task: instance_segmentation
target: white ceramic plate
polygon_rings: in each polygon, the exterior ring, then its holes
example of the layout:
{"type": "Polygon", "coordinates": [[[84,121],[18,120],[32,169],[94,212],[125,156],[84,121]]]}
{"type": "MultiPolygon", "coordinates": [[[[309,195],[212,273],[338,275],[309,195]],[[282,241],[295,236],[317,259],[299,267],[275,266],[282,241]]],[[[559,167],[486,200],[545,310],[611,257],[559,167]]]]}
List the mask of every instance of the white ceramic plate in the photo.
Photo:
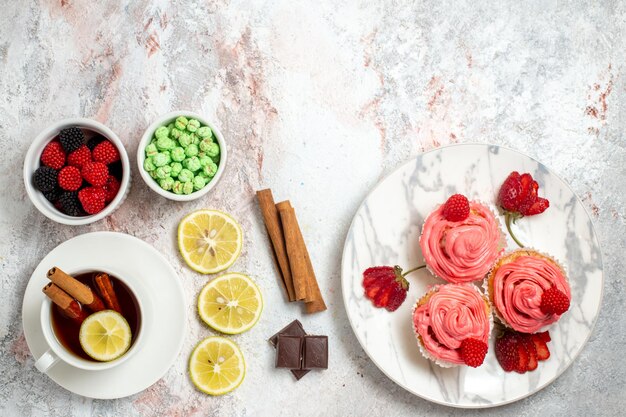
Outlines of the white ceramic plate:
{"type": "Polygon", "coordinates": [[[95,232],[81,235],[64,242],[51,251],[40,263],[32,274],[25,292],[22,311],[25,337],[31,352],[36,360],[48,349],[41,327],[40,312],[44,295],[41,290],[48,281],[45,273],[54,265],[66,270],[84,270],[86,265],[91,265],[95,271],[101,268],[125,279],[142,294],[142,319],[144,323],[141,349],[125,362],[111,369],[96,371],[87,371],[75,368],[60,361],[46,373],[51,379],[71,392],[91,398],[108,399],[125,397],[146,389],[162,377],[170,367],[180,352],[186,334],[186,306],[183,288],[175,271],[165,258],[154,248],[141,240],[126,234],[107,232],[95,232]]]}
{"type": "MultiPolygon", "coordinates": [[[[375,187],[360,206],[354,218],[345,243],[342,262],[342,286],[344,302],[351,325],[364,350],[379,368],[396,383],[418,396],[440,404],[465,408],[491,407],[516,401],[540,390],[558,377],[572,362],[582,349],[589,337],[599,312],[603,286],[603,272],[600,248],[590,219],[581,202],[566,183],[540,163],[518,152],[505,148],[480,144],[464,144],[437,149],[423,154],[400,167],[375,187]],[[421,356],[412,330],[411,309],[417,299],[424,294],[428,285],[442,282],[425,270],[407,276],[411,284],[407,299],[399,309],[392,313],[375,307],[363,294],[362,273],[368,267],[378,265],[399,265],[406,269],[424,263],[418,240],[425,217],[449,196],[458,193],[495,205],[495,198],[502,182],[512,170],[531,173],[540,186],[539,194],[549,199],[551,207],[541,215],[521,219],[516,226],[516,234],[526,244],[556,257],[567,267],[572,291],[571,309],[550,329],[552,341],[548,344],[552,358],[540,363],[537,370],[523,374],[505,373],[498,364],[493,351],[493,336],[484,365],[476,369],[467,367],[441,368],[421,356]]],[[[508,238],[508,248],[513,250],[517,246],[508,238]]]]}

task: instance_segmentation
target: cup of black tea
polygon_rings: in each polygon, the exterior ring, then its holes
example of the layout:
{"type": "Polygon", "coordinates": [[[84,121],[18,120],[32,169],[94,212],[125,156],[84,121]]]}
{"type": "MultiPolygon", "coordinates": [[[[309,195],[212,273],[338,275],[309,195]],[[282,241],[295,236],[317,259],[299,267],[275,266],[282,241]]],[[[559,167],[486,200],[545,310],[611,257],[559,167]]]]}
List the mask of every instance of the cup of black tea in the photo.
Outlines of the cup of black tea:
{"type": "Polygon", "coordinates": [[[41,323],[43,334],[49,348],[34,364],[37,369],[45,373],[60,360],[74,367],[86,370],[103,370],[119,365],[130,358],[139,349],[143,331],[142,304],[136,288],[132,287],[129,281],[115,273],[98,268],[87,270],[66,272],[55,266],[46,273],[50,281],[42,290],[46,296],[42,303],[41,314],[41,323]],[[102,355],[96,355],[90,341],[98,341],[100,336],[111,342],[95,344],[102,355]]]}

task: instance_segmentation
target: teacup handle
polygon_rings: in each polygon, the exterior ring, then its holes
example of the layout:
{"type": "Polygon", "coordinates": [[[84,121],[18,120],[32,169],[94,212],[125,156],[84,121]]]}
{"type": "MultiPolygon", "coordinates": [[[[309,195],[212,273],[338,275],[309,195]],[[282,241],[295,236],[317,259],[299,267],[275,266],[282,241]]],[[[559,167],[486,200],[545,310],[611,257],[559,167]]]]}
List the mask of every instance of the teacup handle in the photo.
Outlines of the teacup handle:
{"type": "Polygon", "coordinates": [[[60,359],[52,350],[48,350],[35,362],[35,366],[40,372],[45,373],[60,359]]]}

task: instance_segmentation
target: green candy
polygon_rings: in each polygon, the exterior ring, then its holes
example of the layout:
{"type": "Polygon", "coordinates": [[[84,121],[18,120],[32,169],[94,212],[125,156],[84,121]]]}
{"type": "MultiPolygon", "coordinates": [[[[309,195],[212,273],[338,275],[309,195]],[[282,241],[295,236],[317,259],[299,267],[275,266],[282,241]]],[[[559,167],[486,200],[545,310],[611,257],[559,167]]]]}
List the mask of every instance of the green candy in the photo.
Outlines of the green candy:
{"type": "Polygon", "coordinates": [[[213,143],[211,138],[205,138],[200,142],[199,147],[200,151],[207,153],[206,152],[213,143]]]}
{"type": "Polygon", "coordinates": [[[212,163],[212,159],[205,155],[202,156],[199,156],[198,159],[200,163],[201,168],[203,168],[210,163],[212,163]]]}
{"type": "Polygon", "coordinates": [[[162,179],[164,179],[171,176],[171,172],[172,170],[171,166],[167,165],[160,167],[156,169],[156,174],[157,178],[162,179]]]}
{"type": "Polygon", "coordinates": [[[220,154],[217,155],[211,158],[212,160],[215,164],[219,164],[220,160],[220,154]]]}
{"type": "Polygon", "coordinates": [[[174,122],[170,123],[167,125],[168,131],[170,131],[171,132],[174,128],[175,124],[173,123],[174,122]]]}
{"type": "Polygon", "coordinates": [[[192,139],[192,144],[197,145],[195,146],[199,145],[199,144],[201,140],[199,136],[195,133],[193,133],[190,135],[192,139]]]}
{"type": "Polygon", "coordinates": [[[183,161],[183,166],[187,169],[193,172],[200,170],[202,167],[200,162],[198,158],[194,156],[189,158],[188,158],[183,161]]]}
{"type": "Polygon", "coordinates": [[[181,163],[179,162],[174,162],[170,164],[171,168],[171,172],[170,175],[173,177],[178,177],[179,174],[183,168],[181,163]]]}
{"type": "Polygon", "coordinates": [[[163,152],[161,152],[154,156],[152,159],[153,162],[156,167],[161,167],[170,163],[171,159],[169,153],[163,152]]]}
{"type": "Polygon", "coordinates": [[[182,116],[181,116],[176,119],[175,123],[174,123],[176,128],[180,130],[184,130],[186,127],[188,123],[188,119],[186,117],[182,116]]]}
{"type": "Polygon", "coordinates": [[[159,139],[164,137],[167,138],[169,134],[169,130],[166,126],[162,126],[158,128],[157,128],[155,132],[155,136],[158,140],[159,139]]]}
{"type": "Polygon", "coordinates": [[[173,149],[176,145],[175,141],[165,136],[166,137],[161,137],[157,139],[156,145],[158,149],[162,151],[165,150],[169,150],[173,149]]]}
{"type": "Polygon", "coordinates": [[[149,174],[153,179],[157,179],[156,172],[156,170],[152,170],[154,171],[150,171],[149,174]]]}
{"type": "Polygon", "coordinates": [[[185,154],[189,157],[193,157],[197,155],[198,153],[198,146],[192,143],[185,149],[185,154]]]}
{"type": "Polygon", "coordinates": [[[203,188],[206,185],[207,181],[203,175],[199,175],[195,177],[194,176],[193,184],[194,190],[199,190],[203,188]]]}
{"type": "Polygon", "coordinates": [[[171,190],[175,182],[175,180],[170,177],[165,177],[167,178],[159,179],[159,184],[162,189],[167,191],[171,190]]]}
{"type": "Polygon", "coordinates": [[[196,130],[200,127],[200,123],[198,120],[194,119],[190,119],[187,124],[186,129],[190,132],[196,132],[196,130]]]}
{"type": "Polygon", "coordinates": [[[192,142],[192,140],[191,136],[187,133],[181,133],[180,137],[178,139],[179,144],[184,148],[188,147],[192,142]]]}
{"type": "Polygon", "coordinates": [[[210,157],[213,157],[219,154],[220,150],[218,144],[211,142],[209,143],[205,143],[204,148],[205,149],[200,148],[210,157]]]}
{"type": "Polygon", "coordinates": [[[176,128],[173,128],[170,132],[170,137],[177,140],[183,132],[180,130],[176,128]]]}
{"type": "Polygon", "coordinates": [[[152,160],[152,158],[146,158],[143,165],[144,168],[147,172],[151,172],[155,170],[156,168],[152,160]]]}
{"type": "Polygon", "coordinates": [[[178,175],[178,180],[182,182],[192,181],[194,177],[194,176],[193,172],[188,169],[182,169],[178,175]]]}
{"type": "Polygon", "coordinates": [[[185,151],[186,150],[181,147],[175,147],[171,152],[170,154],[173,161],[180,162],[184,160],[186,156],[185,151]]]}
{"type": "Polygon", "coordinates": [[[186,194],[191,194],[194,190],[194,186],[192,181],[188,181],[183,184],[183,193],[186,194]]]}
{"type": "Polygon", "coordinates": [[[202,126],[204,127],[200,127],[196,132],[196,133],[200,138],[205,139],[203,138],[208,138],[212,136],[212,132],[210,128],[207,126],[202,126]]]}
{"type": "Polygon", "coordinates": [[[208,177],[211,178],[216,174],[218,167],[215,163],[209,163],[209,164],[205,166],[202,168],[202,172],[208,177]]]}
{"type": "Polygon", "coordinates": [[[151,143],[146,147],[145,152],[146,156],[148,157],[152,157],[156,155],[158,152],[158,150],[155,143],[151,143]]]}
{"type": "Polygon", "coordinates": [[[174,182],[172,185],[172,191],[176,194],[182,194],[183,192],[183,183],[182,183],[179,181],[174,181],[174,182]]]}

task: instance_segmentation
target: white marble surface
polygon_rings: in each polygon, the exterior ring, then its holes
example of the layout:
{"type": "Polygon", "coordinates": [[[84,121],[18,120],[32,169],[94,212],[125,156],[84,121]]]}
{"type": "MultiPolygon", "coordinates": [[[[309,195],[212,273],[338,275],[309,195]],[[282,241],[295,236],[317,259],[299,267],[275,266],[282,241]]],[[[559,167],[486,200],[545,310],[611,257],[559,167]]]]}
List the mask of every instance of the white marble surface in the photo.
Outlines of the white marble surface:
{"type": "Polygon", "coordinates": [[[0,416],[31,416],[334,415],[444,415],[471,414],[423,401],[391,382],[368,360],[351,331],[342,303],[339,279],[341,250],[352,216],[370,188],[402,162],[421,152],[447,143],[477,141],[511,146],[540,160],[569,182],[593,216],[604,254],[605,297],[597,326],[581,355],[556,382],[526,400],[479,414],[552,415],[618,415],[626,406],[626,366],[621,358],[626,341],[624,237],[626,233],[625,172],[626,88],[623,46],[626,33],[626,6],[623,2],[547,1],[480,3],[472,1],[306,2],[278,1],[220,1],[192,2],[153,0],[96,2],[76,1],[4,1],[0,18],[0,141],[4,154],[0,179],[0,416]],[[189,331],[181,355],[165,377],[145,392],[120,400],[94,401],[69,393],[35,371],[21,328],[20,308],[26,282],[39,260],[57,244],[75,235],[96,230],[116,230],[140,237],[166,255],[181,276],[189,302],[189,331]],[[142,132],[156,116],[181,107],[196,111],[217,122],[229,142],[231,157],[223,180],[204,200],[177,204],[157,197],[134,175],[133,190],[122,207],[109,219],[86,227],[59,226],[44,217],[30,204],[22,185],[21,164],[30,140],[51,122],[65,117],[86,116],[102,121],[119,135],[133,158],[142,132]],[[230,211],[244,224],[246,247],[232,270],[246,271],[258,279],[268,305],[257,327],[235,339],[243,348],[250,369],[242,386],[230,396],[212,399],[194,390],[186,375],[186,360],[195,342],[213,333],[195,319],[193,299],[207,279],[184,267],[175,248],[174,227],[184,214],[202,206],[230,211]],[[330,310],[317,316],[303,316],[297,306],[283,303],[253,191],[270,185],[277,199],[290,199],[296,208],[330,310]],[[273,350],[264,340],[297,316],[310,332],[330,335],[330,370],[310,374],[296,384],[289,373],[272,369],[273,350]]]}

